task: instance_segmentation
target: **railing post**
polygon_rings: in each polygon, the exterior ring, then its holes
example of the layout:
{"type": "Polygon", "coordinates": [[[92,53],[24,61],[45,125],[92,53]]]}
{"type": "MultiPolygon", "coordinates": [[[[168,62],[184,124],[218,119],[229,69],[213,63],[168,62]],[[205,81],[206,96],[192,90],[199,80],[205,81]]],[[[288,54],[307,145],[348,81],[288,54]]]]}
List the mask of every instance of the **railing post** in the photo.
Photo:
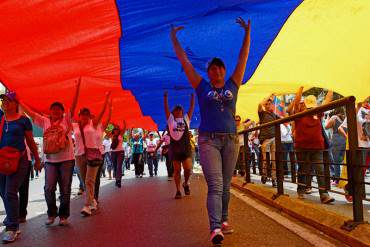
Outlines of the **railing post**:
{"type": "Polygon", "coordinates": [[[324,172],[325,186],[326,190],[330,190],[331,189],[330,172],[330,167],[332,160],[330,157],[330,150],[328,149],[329,150],[324,150],[323,155],[323,162],[324,172]]]}
{"type": "Polygon", "coordinates": [[[349,222],[346,222],[342,228],[350,231],[355,228],[358,224],[363,223],[364,218],[363,215],[363,205],[364,183],[364,179],[360,165],[360,158],[357,151],[358,149],[358,142],[357,125],[355,104],[354,100],[346,104],[347,126],[348,134],[349,154],[347,158],[347,163],[348,183],[353,201],[353,221],[349,222]]]}
{"type": "Polygon", "coordinates": [[[276,125],[275,126],[275,150],[276,148],[275,157],[276,166],[277,184],[277,191],[278,195],[283,195],[284,193],[284,189],[283,185],[284,179],[284,174],[283,170],[284,170],[283,166],[282,157],[282,148],[281,137],[280,124],[276,125]]]}
{"type": "Polygon", "coordinates": [[[251,183],[250,170],[249,160],[250,158],[250,152],[248,142],[248,133],[244,133],[244,153],[245,171],[245,183],[251,183]]]}

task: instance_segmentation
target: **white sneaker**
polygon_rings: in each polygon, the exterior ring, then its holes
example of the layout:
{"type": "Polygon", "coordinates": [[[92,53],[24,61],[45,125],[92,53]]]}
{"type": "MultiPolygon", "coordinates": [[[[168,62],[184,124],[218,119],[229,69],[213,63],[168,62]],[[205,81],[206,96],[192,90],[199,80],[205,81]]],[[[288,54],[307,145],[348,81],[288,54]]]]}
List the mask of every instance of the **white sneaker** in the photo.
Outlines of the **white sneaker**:
{"type": "Polygon", "coordinates": [[[98,204],[96,200],[94,199],[92,203],[93,204],[89,206],[90,210],[93,211],[97,210],[98,206],[98,204]]]}
{"type": "Polygon", "coordinates": [[[81,215],[84,216],[90,216],[91,215],[91,211],[90,207],[86,206],[84,206],[81,211],[81,215]]]}

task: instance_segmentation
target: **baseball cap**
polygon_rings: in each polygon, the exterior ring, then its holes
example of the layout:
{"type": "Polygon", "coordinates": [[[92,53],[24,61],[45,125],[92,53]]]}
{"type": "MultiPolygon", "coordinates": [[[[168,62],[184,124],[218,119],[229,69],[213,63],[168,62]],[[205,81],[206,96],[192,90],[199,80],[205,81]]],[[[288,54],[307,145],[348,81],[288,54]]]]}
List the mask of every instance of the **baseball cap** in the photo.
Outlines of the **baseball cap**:
{"type": "Polygon", "coordinates": [[[3,94],[0,95],[0,99],[6,98],[12,101],[17,101],[16,98],[16,93],[14,91],[10,91],[8,92],[7,92],[3,94]]]}

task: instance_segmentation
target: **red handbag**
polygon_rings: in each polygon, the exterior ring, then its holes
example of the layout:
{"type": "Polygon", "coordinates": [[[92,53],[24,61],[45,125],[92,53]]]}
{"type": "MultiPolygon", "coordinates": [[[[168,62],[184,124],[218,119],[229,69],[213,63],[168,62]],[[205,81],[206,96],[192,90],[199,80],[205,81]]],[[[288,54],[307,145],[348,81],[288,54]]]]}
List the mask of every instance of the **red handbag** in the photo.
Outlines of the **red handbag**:
{"type": "MultiPolygon", "coordinates": [[[[16,172],[17,172],[21,156],[21,152],[17,149],[12,147],[7,146],[0,149],[0,172],[1,174],[10,175],[16,172]]],[[[3,129],[5,118],[3,115],[0,126],[0,141],[3,133],[3,129]]]]}

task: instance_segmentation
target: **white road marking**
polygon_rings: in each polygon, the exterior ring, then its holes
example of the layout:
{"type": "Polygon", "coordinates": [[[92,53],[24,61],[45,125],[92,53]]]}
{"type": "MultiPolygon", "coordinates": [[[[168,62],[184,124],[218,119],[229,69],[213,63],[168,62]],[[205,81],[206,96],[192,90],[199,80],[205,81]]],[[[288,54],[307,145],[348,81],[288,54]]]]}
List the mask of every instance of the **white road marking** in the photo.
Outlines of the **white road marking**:
{"type": "Polygon", "coordinates": [[[323,247],[335,247],[335,245],[322,238],[316,234],[313,233],[307,229],[295,223],[287,218],[263,205],[257,202],[253,199],[251,199],[241,192],[234,189],[230,189],[231,193],[238,198],[250,206],[254,208],[262,213],[276,222],[302,238],[314,246],[323,247]]]}

